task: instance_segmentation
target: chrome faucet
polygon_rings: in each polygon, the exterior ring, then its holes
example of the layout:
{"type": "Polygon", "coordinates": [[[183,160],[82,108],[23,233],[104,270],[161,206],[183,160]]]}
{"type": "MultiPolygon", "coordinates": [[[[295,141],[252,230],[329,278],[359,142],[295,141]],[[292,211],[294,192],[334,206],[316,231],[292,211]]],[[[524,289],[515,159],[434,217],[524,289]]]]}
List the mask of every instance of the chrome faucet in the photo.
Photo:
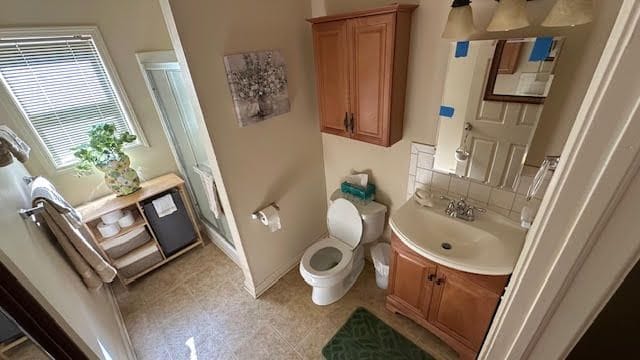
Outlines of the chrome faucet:
{"type": "Polygon", "coordinates": [[[445,214],[451,217],[458,218],[467,221],[474,221],[476,212],[484,213],[487,209],[477,207],[469,204],[463,199],[457,201],[448,198],[444,196],[440,196],[440,199],[449,201],[449,202],[445,210],[445,214]]]}

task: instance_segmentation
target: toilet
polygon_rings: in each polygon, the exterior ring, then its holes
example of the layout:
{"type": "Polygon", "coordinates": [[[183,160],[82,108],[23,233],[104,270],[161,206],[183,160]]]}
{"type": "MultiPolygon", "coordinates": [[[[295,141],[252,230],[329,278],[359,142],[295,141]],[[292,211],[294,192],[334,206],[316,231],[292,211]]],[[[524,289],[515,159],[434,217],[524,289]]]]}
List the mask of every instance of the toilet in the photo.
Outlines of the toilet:
{"type": "Polygon", "coordinates": [[[312,301],[318,305],[328,305],[342,298],[353,285],[364,267],[364,249],[363,244],[374,242],[380,237],[384,229],[386,208],[383,204],[372,201],[366,204],[355,203],[334,194],[327,213],[327,222],[329,237],[319,240],[308,248],[302,257],[299,268],[301,274],[307,283],[312,286],[312,301]]]}

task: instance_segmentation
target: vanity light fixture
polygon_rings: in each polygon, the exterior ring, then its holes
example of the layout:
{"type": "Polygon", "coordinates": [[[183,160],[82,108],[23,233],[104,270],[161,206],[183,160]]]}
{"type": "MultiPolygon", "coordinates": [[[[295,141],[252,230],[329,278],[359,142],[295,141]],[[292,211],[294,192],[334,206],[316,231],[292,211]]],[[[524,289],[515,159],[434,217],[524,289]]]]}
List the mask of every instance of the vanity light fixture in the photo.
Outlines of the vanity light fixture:
{"type": "Polygon", "coordinates": [[[486,30],[492,32],[503,31],[508,31],[526,27],[530,25],[526,11],[526,0],[500,0],[497,8],[486,30]]]}
{"type": "Polygon", "coordinates": [[[593,0],[558,0],[554,5],[552,9],[541,25],[545,27],[551,27],[574,26],[588,23],[593,20],[593,0]]]}
{"type": "Polygon", "coordinates": [[[471,1],[469,0],[454,0],[452,4],[444,30],[442,34],[442,38],[460,40],[466,40],[477,31],[473,21],[473,13],[470,5],[471,1]]]}

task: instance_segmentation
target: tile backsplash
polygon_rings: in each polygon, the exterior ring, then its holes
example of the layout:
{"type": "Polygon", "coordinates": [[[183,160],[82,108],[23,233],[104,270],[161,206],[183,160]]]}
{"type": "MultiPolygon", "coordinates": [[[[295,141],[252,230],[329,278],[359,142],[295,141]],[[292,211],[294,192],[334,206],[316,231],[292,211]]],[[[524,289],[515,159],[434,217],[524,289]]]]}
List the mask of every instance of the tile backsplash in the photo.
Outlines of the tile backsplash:
{"type": "Polygon", "coordinates": [[[538,169],[537,167],[525,166],[520,177],[516,191],[494,187],[478,182],[451,174],[447,174],[433,170],[435,151],[435,146],[422,144],[413,142],[411,146],[411,154],[407,190],[407,200],[411,197],[417,188],[422,188],[441,193],[446,194],[450,197],[470,199],[476,206],[484,207],[508,217],[519,222],[521,209],[528,203],[530,207],[537,211],[548,185],[551,176],[547,176],[536,196],[528,202],[525,197],[528,189],[538,169]]]}

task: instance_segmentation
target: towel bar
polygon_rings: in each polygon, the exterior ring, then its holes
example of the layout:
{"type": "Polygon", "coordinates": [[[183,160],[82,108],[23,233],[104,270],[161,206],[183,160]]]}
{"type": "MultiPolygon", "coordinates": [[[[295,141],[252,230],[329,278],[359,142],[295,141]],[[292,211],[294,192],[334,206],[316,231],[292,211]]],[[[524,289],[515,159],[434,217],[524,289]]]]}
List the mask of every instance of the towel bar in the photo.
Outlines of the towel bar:
{"type": "Polygon", "coordinates": [[[24,219],[28,219],[33,215],[39,214],[40,213],[44,211],[44,207],[43,203],[38,203],[36,207],[31,208],[27,209],[22,209],[18,210],[19,215],[24,219]]]}

